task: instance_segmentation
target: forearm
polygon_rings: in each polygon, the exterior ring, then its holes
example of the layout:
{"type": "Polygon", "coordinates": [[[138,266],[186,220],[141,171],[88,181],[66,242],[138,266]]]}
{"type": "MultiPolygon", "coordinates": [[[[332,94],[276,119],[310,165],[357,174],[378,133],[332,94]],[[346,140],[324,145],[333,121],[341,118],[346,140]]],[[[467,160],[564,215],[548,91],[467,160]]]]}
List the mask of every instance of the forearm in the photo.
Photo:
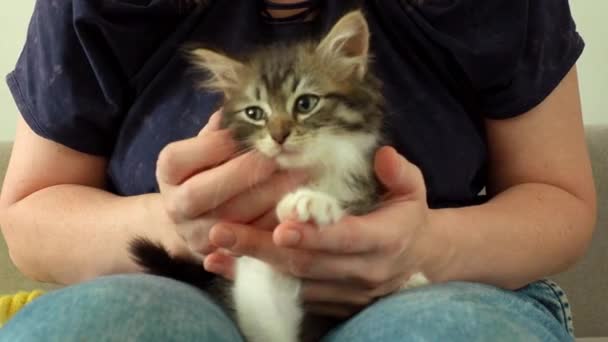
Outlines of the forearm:
{"type": "Polygon", "coordinates": [[[69,284],[107,274],[134,272],[139,270],[129,257],[127,250],[128,241],[136,235],[143,235],[156,240],[162,240],[164,232],[159,225],[163,220],[158,216],[163,212],[159,194],[154,194],[131,197],[120,197],[95,188],[73,185],[62,185],[51,187],[38,191],[6,208],[2,214],[2,229],[10,249],[11,257],[21,271],[33,278],[43,281],[69,284]]]}
{"type": "Polygon", "coordinates": [[[462,280],[486,283],[509,289],[515,289],[546,276],[562,271],[577,261],[584,252],[590,240],[595,220],[595,207],[557,187],[541,184],[522,184],[511,188],[499,194],[483,205],[455,209],[434,210],[431,214],[431,231],[437,234],[444,234],[446,244],[452,252],[450,266],[436,274],[436,281],[462,280]]]}

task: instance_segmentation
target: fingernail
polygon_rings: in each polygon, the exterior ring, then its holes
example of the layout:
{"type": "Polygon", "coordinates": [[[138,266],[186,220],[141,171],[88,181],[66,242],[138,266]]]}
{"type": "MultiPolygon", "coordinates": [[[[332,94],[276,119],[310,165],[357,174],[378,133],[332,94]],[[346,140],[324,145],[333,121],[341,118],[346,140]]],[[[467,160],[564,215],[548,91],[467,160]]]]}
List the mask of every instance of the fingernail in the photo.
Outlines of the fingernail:
{"type": "Polygon", "coordinates": [[[288,230],[284,232],[283,237],[283,244],[291,246],[296,245],[300,242],[301,238],[301,234],[297,231],[293,230],[288,230]]]}
{"type": "Polygon", "coordinates": [[[236,237],[235,235],[230,229],[226,228],[220,228],[215,234],[214,239],[214,243],[218,245],[220,247],[226,248],[230,248],[235,245],[236,241],[236,237]]]}
{"type": "Polygon", "coordinates": [[[216,262],[205,262],[204,264],[205,270],[212,273],[221,274],[224,272],[224,265],[220,262],[214,261],[216,262]]]}
{"type": "Polygon", "coordinates": [[[223,249],[218,249],[218,253],[219,253],[225,256],[234,257],[240,257],[241,255],[228,249],[227,249],[221,248],[223,249]]]}

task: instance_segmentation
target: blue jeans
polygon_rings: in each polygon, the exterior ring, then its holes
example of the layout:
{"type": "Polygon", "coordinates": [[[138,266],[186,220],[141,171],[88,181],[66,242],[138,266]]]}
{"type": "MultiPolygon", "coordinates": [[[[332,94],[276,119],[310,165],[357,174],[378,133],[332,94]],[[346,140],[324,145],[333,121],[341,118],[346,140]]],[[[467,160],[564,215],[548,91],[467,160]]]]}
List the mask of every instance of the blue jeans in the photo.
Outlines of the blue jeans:
{"type": "MultiPolygon", "coordinates": [[[[237,328],[221,309],[210,301],[208,297],[192,287],[169,279],[146,275],[121,275],[100,278],[94,281],[69,287],[46,294],[24,308],[0,330],[0,341],[143,341],[147,342],[162,341],[242,341],[237,328]]],[[[552,282],[540,281],[518,291],[505,291],[491,286],[469,283],[450,283],[425,287],[398,293],[380,300],[333,330],[324,340],[328,342],[389,341],[572,341],[569,308],[562,291],[552,282]]]]}

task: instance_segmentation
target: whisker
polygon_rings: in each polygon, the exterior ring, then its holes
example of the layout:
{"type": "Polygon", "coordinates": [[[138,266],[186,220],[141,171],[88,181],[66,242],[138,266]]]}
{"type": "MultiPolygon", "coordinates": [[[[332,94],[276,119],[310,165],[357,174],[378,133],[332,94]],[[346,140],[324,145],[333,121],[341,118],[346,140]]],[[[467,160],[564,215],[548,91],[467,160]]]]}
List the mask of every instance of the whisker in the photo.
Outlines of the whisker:
{"type": "Polygon", "coordinates": [[[326,170],[330,168],[330,165],[325,158],[321,158],[320,162],[323,169],[326,170]]]}

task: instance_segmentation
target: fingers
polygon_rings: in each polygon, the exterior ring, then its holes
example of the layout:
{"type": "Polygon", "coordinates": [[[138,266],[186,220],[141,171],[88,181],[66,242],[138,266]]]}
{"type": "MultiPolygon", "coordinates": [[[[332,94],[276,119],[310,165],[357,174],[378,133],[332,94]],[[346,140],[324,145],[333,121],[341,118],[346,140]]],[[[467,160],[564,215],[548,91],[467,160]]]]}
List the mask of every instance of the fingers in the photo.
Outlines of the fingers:
{"type": "Polygon", "coordinates": [[[209,119],[207,123],[199,133],[199,137],[200,136],[212,131],[219,130],[220,128],[222,116],[222,109],[220,109],[212,114],[209,119]]]}
{"type": "Polygon", "coordinates": [[[285,266],[281,268],[298,278],[303,279],[319,281],[344,283],[361,289],[370,290],[376,289],[397,275],[400,269],[393,267],[391,262],[384,259],[382,255],[369,255],[365,254],[357,255],[338,255],[310,252],[305,252],[298,250],[285,250],[289,252],[283,254],[283,258],[282,262],[285,266]]]}
{"type": "Polygon", "coordinates": [[[250,256],[273,265],[278,269],[291,274],[296,277],[304,279],[348,281],[359,286],[367,288],[374,288],[395,276],[394,275],[389,263],[381,260],[382,256],[364,254],[354,255],[338,255],[283,248],[275,245],[272,240],[272,232],[258,229],[244,225],[223,222],[214,226],[210,232],[210,238],[211,244],[228,250],[233,253],[250,256]]]}
{"type": "Polygon", "coordinates": [[[272,232],[255,228],[251,226],[225,222],[220,222],[211,229],[209,237],[212,244],[236,254],[249,256],[263,261],[272,265],[278,269],[300,278],[329,279],[342,279],[355,273],[355,269],[363,269],[368,264],[355,263],[343,256],[332,256],[325,254],[314,254],[297,250],[290,250],[276,246],[272,240],[272,232]]]}
{"type": "Polygon", "coordinates": [[[186,179],[196,173],[218,165],[231,158],[237,152],[237,145],[233,140],[229,131],[224,130],[220,131],[213,131],[201,136],[196,137],[171,143],[164,148],[159,155],[157,163],[157,178],[161,184],[177,185],[182,183],[186,179]]]}
{"type": "Polygon", "coordinates": [[[211,254],[204,258],[204,265],[205,269],[209,272],[215,273],[227,279],[234,280],[235,278],[235,270],[236,258],[221,250],[219,250],[211,254]]]}
{"type": "Polygon", "coordinates": [[[264,230],[257,229],[251,226],[224,222],[220,222],[211,229],[209,236],[211,243],[219,247],[224,248],[235,254],[241,255],[245,255],[256,258],[276,266],[285,265],[285,249],[275,246],[272,240],[272,232],[264,230]]]}
{"type": "Polygon", "coordinates": [[[278,224],[278,219],[274,209],[274,207],[272,211],[271,209],[262,216],[261,217],[256,219],[252,224],[254,226],[260,229],[266,230],[268,231],[272,231],[276,228],[279,223],[278,224]]]}
{"type": "Polygon", "coordinates": [[[205,217],[201,217],[191,221],[186,221],[176,226],[176,231],[187,244],[191,251],[195,252],[201,255],[206,255],[214,251],[215,247],[209,244],[209,239],[208,237],[210,228],[217,223],[217,219],[214,219],[205,217]]]}
{"type": "MultiPolygon", "coordinates": [[[[247,191],[229,200],[215,210],[214,215],[223,220],[238,223],[248,223],[259,217],[264,213],[270,212],[272,218],[276,221],[273,209],[278,201],[287,193],[293,190],[299,185],[304,183],[307,179],[307,174],[303,172],[284,172],[274,176],[267,181],[258,185],[247,191]]],[[[253,226],[259,227],[257,224],[253,226]]]]}
{"type": "Polygon", "coordinates": [[[399,243],[403,238],[403,228],[393,222],[389,222],[387,217],[396,218],[406,215],[408,211],[403,205],[397,208],[400,212],[396,215],[384,215],[384,209],[380,209],[376,212],[362,217],[347,216],[335,224],[319,229],[313,225],[291,222],[287,222],[278,226],[275,230],[273,235],[274,241],[278,246],[310,250],[336,254],[348,254],[371,253],[390,250],[401,247],[399,243]]]}
{"type": "Polygon", "coordinates": [[[390,194],[396,196],[406,196],[411,199],[420,200],[426,200],[426,189],[423,177],[419,168],[407,160],[402,156],[392,147],[385,146],[378,150],[375,157],[375,170],[379,179],[385,186],[390,194]]]}
{"type": "Polygon", "coordinates": [[[268,180],[276,169],[276,164],[256,153],[252,152],[240,156],[216,167],[195,175],[179,186],[175,188],[173,192],[167,196],[167,209],[173,219],[178,222],[195,218],[217,207],[238,194],[261,182],[268,180]]]}
{"type": "MultiPolygon", "coordinates": [[[[370,263],[371,256],[364,255],[334,255],[322,253],[318,253],[305,252],[298,250],[290,250],[284,257],[282,261],[286,271],[298,278],[305,279],[310,279],[326,281],[346,281],[357,284],[367,284],[369,280],[367,279],[369,267],[375,266],[370,263]]],[[[376,285],[374,284],[368,286],[376,285]]]]}

